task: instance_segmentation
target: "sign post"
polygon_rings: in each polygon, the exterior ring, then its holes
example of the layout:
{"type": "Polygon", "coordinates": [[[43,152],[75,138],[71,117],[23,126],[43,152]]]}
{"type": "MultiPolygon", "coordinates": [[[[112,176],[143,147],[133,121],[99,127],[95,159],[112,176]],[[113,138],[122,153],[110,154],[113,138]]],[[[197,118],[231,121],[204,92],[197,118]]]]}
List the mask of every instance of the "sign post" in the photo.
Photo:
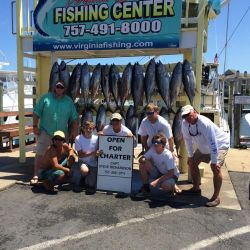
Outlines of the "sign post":
{"type": "Polygon", "coordinates": [[[113,191],[116,192],[131,193],[132,174],[133,166],[133,144],[134,142],[133,137],[128,137],[106,136],[99,136],[99,150],[102,150],[103,152],[98,158],[97,190],[113,191]]]}

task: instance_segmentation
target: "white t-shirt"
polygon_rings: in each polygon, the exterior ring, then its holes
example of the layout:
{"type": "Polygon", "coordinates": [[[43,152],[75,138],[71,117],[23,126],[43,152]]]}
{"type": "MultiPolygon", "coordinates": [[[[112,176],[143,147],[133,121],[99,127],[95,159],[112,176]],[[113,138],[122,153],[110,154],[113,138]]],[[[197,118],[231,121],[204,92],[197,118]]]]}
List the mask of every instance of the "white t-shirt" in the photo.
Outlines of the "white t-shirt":
{"type": "Polygon", "coordinates": [[[141,123],[138,132],[141,136],[148,136],[147,143],[148,147],[150,148],[152,144],[152,138],[156,135],[160,133],[166,136],[167,139],[166,148],[169,148],[168,141],[171,137],[173,137],[172,131],[170,125],[166,119],[159,115],[158,114],[158,118],[156,122],[155,123],[151,123],[146,116],[141,123]]]}
{"type": "Polygon", "coordinates": [[[108,135],[112,136],[110,135],[117,136],[128,136],[129,133],[133,134],[132,133],[127,127],[122,124],[121,123],[121,128],[120,132],[116,133],[117,132],[114,132],[112,125],[106,125],[103,130],[103,135],[108,135]]]}
{"type": "MultiPolygon", "coordinates": [[[[93,134],[91,138],[87,138],[85,137],[81,134],[82,135],[78,135],[75,140],[75,150],[78,151],[83,151],[87,153],[92,152],[96,151],[98,146],[97,144],[98,136],[94,135],[93,134]]],[[[97,165],[97,157],[92,155],[90,156],[84,157],[82,158],[78,158],[81,160],[86,164],[92,167],[96,167],[97,165]]]]}
{"type": "Polygon", "coordinates": [[[218,149],[229,149],[230,145],[229,135],[217,126],[208,118],[202,115],[198,115],[198,119],[196,123],[192,125],[187,122],[187,121],[183,119],[182,126],[182,131],[186,146],[189,157],[193,157],[193,144],[195,144],[201,153],[206,154],[211,154],[211,163],[216,164],[218,156],[218,149]]]}
{"type": "Polygon", "coordinates": [[[175,164],[172,153],[167,149],[165,148],[163,152],[160,154],[157,153],[154,146],[152,146],[144,155],[145,158],[152,161],[153,165],[157,168],[160,173],[164,175],[170,170],[174,169],[174,174],[178,179],[179,175],[179,171],[175,164]]]}

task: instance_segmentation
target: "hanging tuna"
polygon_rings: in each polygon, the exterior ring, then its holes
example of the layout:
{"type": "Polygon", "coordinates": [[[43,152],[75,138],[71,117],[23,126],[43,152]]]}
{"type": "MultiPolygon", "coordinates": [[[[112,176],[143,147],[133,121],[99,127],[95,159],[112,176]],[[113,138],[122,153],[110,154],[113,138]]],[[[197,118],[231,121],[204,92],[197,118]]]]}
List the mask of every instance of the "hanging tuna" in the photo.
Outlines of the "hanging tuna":
{"type": "Polygon", "coordinates": [[[93,122],[93,112],[91,108],[87,107],[82,111],[81,124],[82,127],[83,125],[86,121],[89,121],[93,122]]]}
{"type": "Polygon", "coordinates": [[[130,93],[131,84],[132,78],[132,67],[130,63],[125,67],[125,68],[122,75],[121,81],[119,85],[119,91],[120,107],[122,111],[124,110],[124,106],[125,102],[128,97],[130,93]]]}
{"type": "Polygon", "coordinates": [[[96,117],[96,128],[97,132],[102,131],[105,125],[106,121],[106,113],[105,106],[102,104],[101,104],[98,109],[96,117]]]}
{"type": "Polygon", "coordinates": [[[59,66],[57,62],[55,62],[52,67],[50,74],[49,83],[49,89],[48,91],[50,92],[54,92],[56,84],[57,83],[59,82],[59,66]]]}
{"type": "Polygon", "coordinates": [[[176,101],[178,96],[180,93],[182,85],[182,65],[179,61],[175,66],[173,72],[171,76],[170,85],[170,105],[172,109],[175,104],[176,106],[176,101]]]}
{"type": "Polygon", "coordinates": [[[165,104],[167,109],[170,110],[170,96],[169,85],[170,81],[168,73],[165,66],[159,61],[156,66],[156,76],[157,82],[156,80],[158,90],[165,104]]]}
{"type": "Polygon", "coordinates": [[[174,140],[175,146],[176,144],[176,150],[178,155],[179,153],[179,149],[181,142],[183,138],[181,129],[182,125],[182,119],[183,121],[181,114],[181,108],[183,107],[180,107],[177,112],[174,118],[172,128],[174,140]]]}
{"type": "Polygon", "coordinates": [[[80,89],[80,84],[81,68],[81,64],[77,64],[74,68],[70,77],[69,82],[69,86],[67,91],[68,95],[72,98],[73,102],[75,100],[78,95],[79,97],[80,89]]]}
{"type": "Polygon", "coordinates": [[[97,64],[92,74],[90,81],[90,89],[89,87],[90,91],[91,101],[94,102],[99,90],[101,79],[101,67],[100,63],[98,64],[97,64]]]}
{"type": "Polygon", "coordinates": [[[147,67],[145,75],[144,83],[144,87],[146,98],[146,102],[148,103],[152,101],[152,97],[154,93],[156,86],[156,79],[155,60],[153,59],[151,59],[147,67]]]}
{"type": "Polygon", "coordinates": [[[65,90],[66,91],[67,91],[69,84],[70,74],[67,68],[67,66],[65,62],[63,61],[62,61],[59,66],[59,81],[63,83],[65,90]]]}
{"type": "Polygon", "coordinates": [[[119,96],[119,92],[118,92],[120,81],[120,75],[118,70],[116,66],[117,65],[112,64],[110,67],[109,76],[109,84],[110,90],[114,99],[116,105],[116,109],[118,108],[119,96]]]}
{"type": "Polygon", "coordinates": [[[191,105],[193,105],[193,101],[195,94],[196,80],[193,69],[192,70],[192,65],[186,60],[184,60],[182,70],[182,75],[183,79],[184,89],[189,99],[191,105]]]}
{"type": "Polygon", "coordinates": [[[144,77],[142,68],[140,64],[139,63],[135,63],[133,67],[132,79],[131,88],[131,92],[134,104],[135,115],[137,112],[139,104],[140,105],[142,105],[143,101],[144,83],[144,77]]]}
{"type": "Polygon", "coordinates": [[[81,67],[80,87],[81,91],[81,97],[82,101],[85,106],[87,105],[89,101],[89,97],[90,81],[90,76],[89,67],[87,62],[85,62],[81,67]]]}
{"type": "Polygon", "coordinates": [[[137,122],[137,118],[135,114],[136,112],[135,107],[132,105],[130,105],[127,111],[126,116],[125,123],[126,127],[127,127],[132,131],[133,135],[136,135],[137,122]]]}
{"type": "Polygon", "coordinates": [[[107,108],[110,109],[110,99],[109,82],[109,67],[107,64],[101,67],[101,87],[102,91],[105,101],[107,104],[107,108]]]}

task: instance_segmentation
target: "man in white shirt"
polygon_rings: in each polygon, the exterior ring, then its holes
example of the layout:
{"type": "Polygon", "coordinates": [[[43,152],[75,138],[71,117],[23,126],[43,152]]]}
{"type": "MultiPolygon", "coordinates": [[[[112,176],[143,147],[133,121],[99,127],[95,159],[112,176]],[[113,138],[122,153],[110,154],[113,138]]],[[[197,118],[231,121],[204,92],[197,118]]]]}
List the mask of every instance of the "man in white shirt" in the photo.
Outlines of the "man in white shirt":
{"type": "Polygon", "coordinates": [[[145,150],[146,151],[151,147],[152,143],[152,139],[155,135],[160,133],[165,135],[167,139],[166,147],[172,152],[174,151],[174,142],[171,127],[167,120],[158,114],[159,111],[157,106],[153,103],[149,103],[146,107],[146,116],[142,121],[139,128],[138,133],[140,136],[141,134],[141,140],[142,146],[145,150]]]}
{"type": "Polygon", "coordinates": [[[198,166],[202,162],[208,163],[211,161],[210,165],[213,173],[214,191],[213,195],[209,201],[206,205],[212,207],[219,205],[220,201],[219,195],[222,183],[222,178],[221,167],[224,163],[226,155],[230,146],[229,135],[223,131],[210,120],[206,117],[198,114],[195,110],[191,105],[187,105],[182,108],[182,116],[183,120],[182,125],[182,130],[183,136],[188,154],[188,162],[193,183],[193,187],[188,190],[183,190],[183,194],[201,194],[200,183],[200,175],[198,166]],[[197,150],[193,153],[193,144],[197,145],[197,150]]]}
{"type": "Polygon", "coordinates": [[[181,191],[176,184],[179,177],[179,171],[175,163],[172,153],[165,147],[167,142],[166,137],[162,134],[158,134],[153,137],[152,141],[152,145],[148,151],[139,159],[139,166],[140,174],[142,179],[143,185],[136,197],[140,198],[141,197],[147,197],[150,193],[150,186],[157,188],[159,188],[164,191],[171,192],[177,192],[177,193],[181,191]],[[154,179],[149,183],[150,179],[154,179]]]}
{"type": "Polygon", "coordinates": [[[106,125],[103,130],[103,131],[98,132],[98,135],[107,135],[112,136],[110,135],[117,136],[133,136],[132,132],[125,126],[122,123],[122,116],[118,113],[113,113],[110,120],[112,120],[111,121],[110,125],[106,125]]]}

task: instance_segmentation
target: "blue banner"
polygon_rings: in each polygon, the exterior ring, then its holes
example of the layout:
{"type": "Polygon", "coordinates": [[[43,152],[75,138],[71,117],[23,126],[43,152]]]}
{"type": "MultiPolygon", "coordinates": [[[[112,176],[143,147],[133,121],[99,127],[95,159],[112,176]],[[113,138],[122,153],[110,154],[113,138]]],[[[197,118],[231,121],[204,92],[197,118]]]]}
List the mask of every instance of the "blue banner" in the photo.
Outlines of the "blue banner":
{"type": "Polygon", "coordinates": [[[133,0],[131,1],[121,0],[40,0],[34,12],[34,21],[37,32],[33,35],[33,51],[55,51],[78,50],[102,50],[125,49],[167,48],[178,48],[180,36],[182,0],[133,0]]]}

